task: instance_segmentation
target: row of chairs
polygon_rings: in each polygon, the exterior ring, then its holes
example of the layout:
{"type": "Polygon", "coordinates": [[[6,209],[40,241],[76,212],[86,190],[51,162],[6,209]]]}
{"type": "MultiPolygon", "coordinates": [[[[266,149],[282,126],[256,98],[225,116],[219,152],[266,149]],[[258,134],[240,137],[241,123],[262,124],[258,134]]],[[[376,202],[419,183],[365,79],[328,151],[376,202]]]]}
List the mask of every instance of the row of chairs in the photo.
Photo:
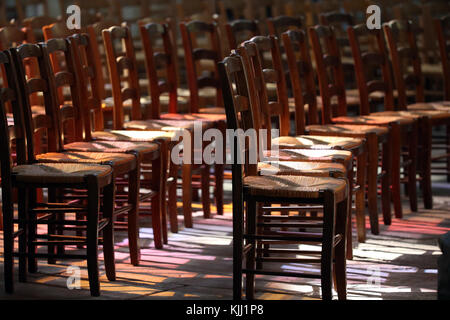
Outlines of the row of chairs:
{"type": "MultiPolygon", "coordinates": [[[[414,25],[409,21],[391,21],[383,26],[383,30],[368,30],[365,24],[347,28],[357,73],[361,116],[346,116],[346,99],[343,72],[336,37],[332,28],[325,26],[312,27],[308,30],[313,49],[321,94],[323,124],[304,125],[304,112],[306,103],[309,111],[317,109],[312,64],[310,60],[306,34],[302,31],[289,30],[281,35],[294,97],[295,115],[299,128],[310,135],[289,135],[289,130],[283,127],[289,124],[289,103],[279,45],[275,37],[256,36],[240,45],[220,66],[228,125],[232,130],[270,128],[272,117],[279,117],[281,137],[265,141],[268,146],[278,143],[280,156],[271,158],[270,152],[256,164],[240,165],[239,159],[249,159],[249,145],[235,143],[233,171],[233,199],[234,299],[240,299],[242,292],[242,275],[246,274],[246,298],[254,298],[255,274],[321,278],[323,299],[332,299],[332,279],[334,275],[338,298],[346,299],[345,260],[351,248],[348,244],[351,239],[350,208],[352,193],[352,157],[357,157],[356,168],[360,188],[364,188],[365,155],[369,157],[367,169],[370,223],[373,231],[378,221],[377,215],[372,215],[371,200],[371,175],[376,179],[376,167],[381,159],[383,175],[381,185],[384,223],[391,224],[389,204],[392,198],[396,215],[401,218],[400,187],[400,166],[402,157],[407,177],[407,190],[412,211],[417,211],[415,174],[419,172],[426,207],[431,207],[430,163],[431,127],[450,124],[449,102],[423,103],[423,88],[420,79],[420,62],[415,41],[414,25]],[[320,263],[320,274],[276,271],[263,265],[282,262],[320,263]],[[385,111],[371,112],[369,94],[383,92],[385,111]],[[398,89],[398,105],[394,103],[390,66],[385,43],[386,36],[398,89]],[[282,245],[320,242],[322,252],[303,250],[282,245]],[[405,85],[413,85],[420,103],[407,105],[405,85]],[[321,159],[316,159],[304,151],[303,139],[309,139],[312,149],[321,147],[321,159]],[[276,83],[276,99],[271,101],[267,91],[268,83],[276,83]],[[408,61],[414,64],[415,73],[405,77],[404,70],[408,61]],[[405,47],[399,44],[401,32],[408,41],[405,47]],[[383,142],[382,158],[378,157],[377,146],[383,142]],[[418,141],[420,149],[420,163],[416,172],[418,141]],[[329,166],[327,162],[342,163],[339,168],[329,166]],[[285,257],[286,253],[297,255],[294,259],[285,257]],[[337,137],[349,137],[345,140],[329,140],[337,137]],[[271,66],[265,61],[270,52],[271,66]],[[373,47],[363,46],[368,39],[373,47]],[[284,212],[284,215],[273,215],[274,211],[284,212]],[[304,163],[298,161],[313,161],[314,165],[304,163]],[[367,77],[378,73],[378,79],[367,77]],[[328,76],[328,70],[332,75],[332,82],[328,76]],[[274,208],[271,204],[284,204],[274,208]],[[321,208],[324,213],[316,215],[321,208]]],[[[449,47],[445,35],[450,33],[450,16],[434,22],[441,42],[443,65],[447,64],[449,47]]],[[[364,230],[364,203],[356,200],[356,215],[358,235],[362,241],[364,230]]]]}

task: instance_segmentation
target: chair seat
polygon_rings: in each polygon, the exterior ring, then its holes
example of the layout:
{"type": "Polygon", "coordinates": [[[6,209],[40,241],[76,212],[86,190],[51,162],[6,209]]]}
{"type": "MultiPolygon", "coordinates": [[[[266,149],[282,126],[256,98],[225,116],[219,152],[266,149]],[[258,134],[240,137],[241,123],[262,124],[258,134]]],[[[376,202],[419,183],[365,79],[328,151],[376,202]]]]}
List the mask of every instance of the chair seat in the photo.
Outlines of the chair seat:
{"type": "Polygon", "coordinates": [[[149,142],[153,142],[158,139],[169,140],[175,139],[177,133],[173,131],[152,131],[130,130],[112,130],[110,131],[98,131],[92,132],[92,136],[93,140],[119,141],[149,142]]]}
{"type": "Polygon", "coordinates": [[[169,131],[190,130],[194,130],[194,122],[186,120],[177,120],[155,119],[149,120],[138,120],[128,121],[123,124],[124,129],[141,130],[150,130],[169,131]]]}
{"type": "Polygon", "coordinates": [[[300,148],[323,149],[338,149],[351,150],[359,147],[363,144],[363,140],[356,138],[341,137],[329,136],[325,136],[303,135],[294,137],[286,136],[279,137],[272,139],[272,145],[278,145],[279,149],[300,148]]]}
{"type": "Polygon", "coordinates": [[[425,116],[426,117],[430,118],[432,120],[438,120],[449,119],[450,117],[450,112],[445,112],[434,110],[413,110],[409,111],[387,111],[377,112],[370,115],[377,116],[395,116],[395,115],[403,117],[409,117],[414,119],[418,119],[425,116]]]}
{"type": "Polygon", "coordinates": [[[344,200],[347,196],[347,185],[346,180],[328,177],[289,176],[249,176],[244,178],[244,191],[252,196],[298,198],[318,198],[322,197],[324,191],[330,191],[334,193],[337,202],[344,200]]]}
{"type": "Polygon", "coordinates": [[[93,164],[67,163],[35,163],[37,164],[25,165],[20,165],[12,168],[13,177],[16,182],[25,183],[50,184],[78,184],[85,183],[88,176],[96,176],[100,187],[102,187],[110,183],[111,179],[112,170],[110,166],[106,166],[93,164]]]}
{"type": "Polygon", "coordinates": [[[432,110],[450,112],[450,101],[437,101],[439,102],[420,103],[416,103],[408,105],[407,108],[409,111],[422,110],[432,110]]]}
{"type": "Polygon", "coordinates": [[[201,108],[199,109],[199,113],[204,114],[216,114],[221,115],[221,114],[225,115],[225,109],[222,107],[204,107],[206,108],[201,108]]]}
{"type": "Polygon", "coordinates": [[[162,120],[163,119],[179,120],[183,120],[210,121],[215,122],[222,121],[226,121],[226,115],[224,114],[218,114],[196,113],[190,113],[186,114],[176,113],[178,114],[170,113],[166,113],[168,114],[163,114],[160,116],[162,120]]]}
{"type": "Polygon", "coordinates": [[[123,153],[90,152],[64,151],[66,152],[50,152],[36,155],[36,159],[42,163],[92,163],[112,166],[117,174],[122,174],[133,170],[136,166],[136,158],[134,155],[123,153]]]}
{"type": "Polygon", "coordinates": [[[368,115],[366,116],[345,116],[332,118],[332,123],[342,124],[340,123],[347,124],[352,124],[375,125],[379,125],[381,126],[388,125],[391,123],[397,122],[403,125],[408,125],[413,123],[415,120],[408,117],[394,116],[376,116],[368,115]]]}
{"type": "Polygon", "coordinates": [[[92,152],[122,153],[135,152],[145,154],[153,152],[158,151],[159,147],[158,144],[152,143],[138,143],[123,141],[92,141],[88,142],[75,142],[64,145],[64,150],[69,151],[92,152]]]}
{"type": "Polygon", "coordinates": [[[354,137],[363,138],[367,136],[367,134],[375,134],[378,136],[383,136],[387,134],[388,130],[386,127],[369,125],[360,125],[338,124],[328,124],[326,125],[311,125],[306,127],[306,131],[310,134],[321,134],[341,136],[350,137],[354,137]]]}
{"type": "Polygon", "coordinates": [[[264,152],[265,160],[268,161],[310,161],[331,162],[342,163],[347,168],[351,168],[352,154],[350,151],[342,150],[326,150],[304,149],[281,149],[277,151],[273,150],[267,150],[264,152]]]}
{"type": "Polygon", "coordinates": [[[260,175],[299,175],[314,176],[337,177],[346,177],[346,169],[342,164],[336,163],[314,162],[305,162],[283,161],[267,161],[263,162],[258,162],[258,171],[260,175]]]}

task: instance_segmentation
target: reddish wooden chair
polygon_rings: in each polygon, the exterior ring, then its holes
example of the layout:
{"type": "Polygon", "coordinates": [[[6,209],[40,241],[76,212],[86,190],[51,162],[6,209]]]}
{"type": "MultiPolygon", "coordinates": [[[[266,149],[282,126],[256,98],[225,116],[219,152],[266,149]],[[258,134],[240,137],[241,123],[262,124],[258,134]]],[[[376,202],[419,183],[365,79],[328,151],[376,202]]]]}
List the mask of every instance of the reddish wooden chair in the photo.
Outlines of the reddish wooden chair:
{"type": "Polygon", "coordinates": [[[113,220],[114,196],[113,171],[111,167],[84,163],[48,164],[38,163],[34,156],[33,139],[28,129],[24,114],[27,108],[21,104],[29,93],[23,90],[46,86],[37,77],[25,83],[22,59],[33,56],[33,51],[38,51],[39,47],[29,44],[10,50],[11,55],[5,52],[0,53],[0,63],[6,68],[8,88],[1,88],[0,101],[0,126],[2,131],[0,141],[1,151],[2,197],[4,216],[4,231],[3,236],[4,244],[5,290],[11,294],[14,289],[13,279],[14,259],[14,238],[19,237],[18,251],[19,261],[19,281],[26,282],[27,276],[27,263],[29,272],[37,272],[37,258],[56,259],[54,258],[87,259],[89,280],[91,295],[96,296],[100,295],[98,255],[99,232],[103,232],[103,246],[106,274],[109,280],[115,281],[113,220]],[[86,237],[61,236],[54,232],[59,223],[60,228],[62,221],[66,227],[71,226],[86,230],[86,237]],[[75,244],[86,245],[87,254],[76,254],[52,251],[52,247],[57,244],[62,247],[75,244]],[[71,202],[56,202],[52,196],[53,190],[62,188],[70,189],[74,197],[71,202]],[[14,127],[12,131],[7,121],[4,104],[8,100],[13,106],[14,127]],[[49,188],[49,202],[37,203],[36,196],[36,188],[49,188]],[[85,218],[81,221],[60,218],[68,212],[85,212],[85,218]],[[14,219],[13,189],[18,189],[18,220],[14,219]],[[10,146],[11,140],[15,141],[17,163],[13,163],[10,146]],[[37,234],[37,224],[47,225],[49,233],[37,234]],[[37,247],[48,246],[48,253],[37,252],[37,247]],[[14,224],[18,224],[18,231],[14,231],[14,224]],[[73,189],[85,190],[78,194],[73,189]],[[101,209],[103,218],[99,219],[101,209]],[[101,194],[103,203],[100,208],[101,194]],[[80,198],[85,200],[76,203],[80,198]]]}
{"type": "MultiPolygon", "coordinates": [[[[346,227],[348,208],[348,191],[345,179],[331,178],[332,172],[324,170],[320,177],[283,175],[258,175],[256,163],[241,164],[242,156],[249,160],[253,155],[246,144],[240,144],[237,137],[234,142],[233,176],[233,297],[238,300],[242,299],[242,274],[246,275],[246,299],[254,299],[254,288],[255,274],[321,278],[322,298],[326,300],[332,299],[332,273],[334,276],[339,299],[346,299],[346,227]],[[278,249],[263,249],[260,243],[307,243],[318,240],[319,233],[322,250],[319,258],[299,259],[274,256],[282,252],[278,249]],[[315,216],[302,217],[301,215],[277,217],[263,212],[260,208],[263,203],[268,205],[283,203],[300,204],[305,211],[312,205],[323,207],[323,217],[315,216]],[[285,272],[262,267],[262,261],[264,265],[287,260],[291,262],[309,262],[320,263],[321,275],[285,272]],[[311,227],[308,232],[294,230],[305,227],[311,227]],[[271,256],[263,256],[262,249],[271,256]],[[331,256],[335,256],[335,263],[332,262],[331,256]],[[339,239],[337,243],[331,239],[339,239]],[[318,188],[324,188],[321,192],[318,188]]],[[[231,56],[218,64],[224,89],[224,99],[227,112],[227,123],[229,128],[235,130],[255,129],[252,114],[259,113],[258,99],[255,95],[255,88],[244,72],[244,68],[238,56],[231,56]]],[[[296,253],[288,249],[282,249],[284,253],[296,253]]],[[[307,255],[313,252],[303,252],[307,255]]]]}
{"type": "Polygon", "coordinates": [[[251,37],[256,36],[261,34],[258,24],[258,21],[254,20],[249,20],[242,19],[238,20],[235,20],[228,23],[225,26],[228,41],[230,49],[236,49],[240,43],[251,38],[251,37]]]}
{"type": "Polygon", "coordinates": [[[450,107],[448,103],[444,102],[435,102],[425,103],[424,82],[421,69],[421,62],[416,43],[416,27],[409,21],[402,21],[394,20],[383,25],[384,30],[390,53],[395,81],[398,93],[398,110],[406,110],[410,111],[419,110],[440,110],[440,115],[431,119],[434,126],[442,125],[447,126],[447,137],[437,137],[432,140],[432,149],[442,149],[442,145],[447,149],[445,153],[431,157],[432,164],[442,162],[443,158],[447,164],[446,168],[432,167],[431,174],[438,174],[447,175],[447,178],[450,182],[450,176],[448,173],[450,166],[450,140],[449,136],[450,130],[450,107]],[[415,104],[409,104],[406,93],[408,89],[415,93],[415,104]],[[404,40],[403,44],[401,41],[402,36],[404,40]],[[412,72],[408,70],[412,67],[412,72]]]}
{"type": "Polygon", "coordinates": [[[22,23],[23,26],[31,30],[36,41],[40,42],[45,40],[42,28],[45,26],[51,25],[52,24],[58,22],[58,19],[48,16],[37,16],[33,17],[30,17],[23,20],[22,23]]]}
{"type": "MultiPolygon", "coordinates": [[[[386,48],[384,36],[382,30],[368,30],[364,24],[348,28],[349,38],[355,62],[356,74],[361,100],[361,113],[379,116],[398,116],[414,118],[418,121],[419,139],[419,152],[422,156],[415,160],[416,156],[411,159],[411,163],[415,162],[419,163],[418,172],[421,176],[420,180],[422,188],[425,207],[430,208],[432,204],[430,164],[431,149],[430,130],[434,122],[441,117],[440,112],[434,111],[395,111],[393,88],[393,82],[391,78],[391,70],[386,48]],[[373,104],[371,98],[373,94],[381,94],[384,98],[384,111],[378,112],[373,112],[372,108],[373,104]],[[361,44],[363,38],[365,41],[369,40],[372,44],[371,48],[364,49],[361,44]]],[[[413,179],[408,179],[408,189],[415,189],[415,184],[412,165],[408,170],[408,175],[413,179]]],[[[414,131],[408,134],[405,132],[402,138],[405,141],[414,141],[409,137],[415,134],[414,131]]],[[[412,152],[414,152],[414,146],[409,146],[412,152]]]]}
{"type": "Polygon", "coordinates": [[[297,29],[303,29],[305,26],[303,19],[300,17],[283,16],[279,16],[274,18],[269,18],[267,21],[267,25],[269,30],[269,34],[274,35],[280,37],[282,33],[288,30],[297,29]]]}

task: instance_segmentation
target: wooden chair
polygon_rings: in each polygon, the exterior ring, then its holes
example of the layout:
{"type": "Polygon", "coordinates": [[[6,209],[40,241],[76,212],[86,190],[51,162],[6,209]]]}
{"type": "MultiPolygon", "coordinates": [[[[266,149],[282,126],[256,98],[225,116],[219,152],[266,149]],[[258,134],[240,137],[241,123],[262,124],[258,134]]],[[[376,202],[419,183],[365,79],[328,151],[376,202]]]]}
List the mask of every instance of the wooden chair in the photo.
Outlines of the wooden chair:
{"type": "MultiPolygon", "coordinates": [[[[315,41],[314,55],[316,58],[316,66],[319,73],[319,82],[323,106],[321,121],[321,125],[315,124],[308,125],[305,130],[308,134],[321,135],[333,135],[364,138],[367,144],[368,157],[367,166],[367,182],[368,186],[367,193],[369,213],[372,233],[378,234],[379,230],[378,221],[377,187],[379,179],[382,179],[382,191],[381,195],[384,221],[387,225],[391,222],[389,184],[389,175],[391,164],[391,146],[389,138],[389,129],[381,126],[378,126],[368,123],[362,126],[359,124],[334,124],[332,121],[332,112],[336,113],[336,95],[338,98],[342,114],[345,114],[346,102],[345,90],[342,82],[340,85],[341,89],[337,88],[335,84],[329,87],[327,83],[328,80],[324,71],[327,67],[335,68],[338,73],[340,69],[335,57],[325,59],[321,51],[318,36],[311,36],[313,45],[315,41]],[[382,161],[382,175],[378,175],[378,162],[379,144],[383,144],[382,149],[383,156],[382,161]],[[335,111],[330,111],[332,107],[335,111]],[[322,78],[320,75],[322,69],[322,78]]],[[[331,35],[331,28],[322,26],[318,30],[322,37],[326,35],[331,35]]],[[[315,94],[315,90],[310,92],[309,95],[315,94]]],[[[337,78],[341,82],[342,76],[337,78]]],[[[335,56],[337,51],[337,47],[335,47],[335,56]]],[[[315,32],[311,30],[310,35],[315,32]]],[[[308,67],[305,70],[310,72],[308,67]]]]}
{"type": "Polygon", "coordinates": [[[230,49],[236,49],[240,43],[253,37],[261,34],[258,24],[258,21],[252,20],[247,20],[242,19],[236,20],[230,22],[226,24],[225,29],[226,27],[226,32],[230,49]]]}
{"type": "MultiPolygon", "coordinates": [[[[233,299],[242,300],[242,275],[246,274],[246,299],[254,299],[254,286],[255,274],[316,278],[321,278],[322,299],[332,299],[332,273],[335,277],[339,299],[346,299],[346,242],[347,201],[348,191],[346,180],[328,177],[326,171],[322,177],[280,175],[276,176],[258,176],[256,163],[245,163],[241,160],[251,157],[249,149],[239,142],[239,138],[234,137],[233,178],[233,299]],[[320,258],[301,259],[272,256],[282,252],[278,249],[268,249],[269,257],[263,257],[261,243],[303,243],[316,242],[320,236],[322,246],[320,258]],[[323,208],[323,217],[313,216],[303,217],[299,215],[278,219],[269,214],[265,214],[259,209],[262,203],[269,205],[283,203],[301,204],[307,211],[309,205],[317,205],[323,208]],[[280,261],[320,263],[320,275],[284,272],[270,269],[258,268],[258,264],[263,262],[267,264],[280,261]],[[296,231],[292,228],[310,228],[311,232],[296,231]],[[288,231],[280,231],[279,227],[285,227],[288,231]]],[[[224,99],[227,112],[227,124],[230,129],[236,130],[241,129],[245,130],[253,128],[252,112],[258,107],[254,105],[257,99],[251,97],[255,93],[249,88],[252,84],[246,81],[244,69],[238,56],[230,56],[218,65],[222,77],[224,99]]],[[[283,253],[296,253],[287,249],[283,249],[283,253]]],[[[311,251],[302,253],[311,254],[311,251]]]]}
{"type": "MultiPolygon", "coordinates": [[[[72,121],[82,124],[82,120],[79,114],[73,112],[73,108],[69,105],[61,105],[56,94],[58,87],[70,87],[72,101],[79,98],[76,77],[66,39],[53,39],[39,46],[31,44],[24,44],[17,49],[19,76],[19,80],[23,85],[23,98],[25,118],[25,124],[27,135],[31,136],[37,130],[47,130],[47,138],[48,152],[36,155],[36,160],[42,163],[85,163],[106,164],[112,167],[114,176],[117,181],[116,185],[122,181],[126,182],[129,190],[125,201],[121,200],[124,196],[118,192],[118,201],[119,207],[114,209],[114,216],[127,213],[128,223],[128,238],[131,264],[135,265],[139,264],[140,255],[138,225],[138,197],[140,168],[134,154],[94,152],[82,152],[68,151],[64,149],[64,132],[60,129],[65,122],[72,121]],[[32,120],[29,95],[34,92],[42,92],[44,99],[45,114],[41,114],[41,118],[32,120]],[[50,54],[59,50],[66,56],[67,70],[61,71],[54,75],[50,63],[50,54]],[[39,77],[26,80],[23,70],[23,62],[24,58],[32,58],[37,60],[39,65],[39,77]]],[[[77,125],[74,130],[80,130],[84,125],[77,125]]],[[[161,241],[161,239],[155,239],[155,244],[161,241]]],[[[159,230],[155,230],[157,236],[159,230]]]]}
{"type": "Polygon", "coordinates": [[[96,296],[100,294],[98,259],[99,232],[103,232],[103,246],[106,274],[110,281],[115,280],[114,250],[113,215],[114,199],[113,171],[110,166],[77,163],[67,164],[48,164],[38,163],[34,157],[33,143],[25,129],[21,92],[25,86],[20,87],[13,64],[19,67],[21,56],[29,55],[23,50],[11,49],[11,52],[0,52],[0,63],[5,67],[8,77],[8,87],[1,88],[0,101],[1,134],[0,142],[2,153],[1,161],[3,218],[4,224],[3,243],[5,291],[13,294],[14,286],[14,238],[18,237],[19,281],[27,282],[27,263],[30,272],[37,272],[36,258],[56,258],[87,259],[89,280],[91,295],[96,296]],[[52,190],[63,188],[85,190],[82,195],[87,200],[84,206],[73,203],[36,203],[36,188],[49,188],[49,201],[53,200],[50,195],[52,190]],[[85,212],[85,219],[78,221],[66,219],[60,220],[64,225],[87,229],[85,239],[67,235],[63,237],[54,233],[37,234],[37,224],[47,224],[50,231],[55,230],[56,219],[66,212],[85,212]],[[51,246],[56,244],[61,246],[79,244],[86,245],[87,254],[57,253],[50,251],[51,246]],[[14,128],[8,123],[4,106],[6,101],[13,104],[14,128]],[[18,219],[14,219],[13,192],[16,188],[18,192],[18,219]],[[12,162],[11,140],[15,140],[16,150],[16,161],[12,162]],[[48,253],[37,253],[35,248],[48,245],[48,253]],[[100,196],[103,194],[102,219],[100,219],[100,196]],[[18,224],[18,228],[15,232],[14,224],[18,224]]]}
{"type": "Polygon", "coordinates": [[[437,137],[432,140],[432,149],[442,149],[442,145],[447,149],[445,153],[431,157],[432,164],[442,162],[442,158],[447,164],[447,169],[431,167],[431,174],[439,174],[446,175],[449,182],[450,176],[448,173],[450,166],[450,142],[449,134],[450,130],[449,123],[449,112],[450,108],[446,102],[437,102],[425,103],[424,84],[421,69],[421,62],[416,43],[415,34],[415,26],[409,21],[402,21],[394,20],[383,25],[383,27],[389,48],[395,81],[398,93],[398,110],[406,110],[410,111],[419,110],[440,110],[440,116],[432,119],[433,126],[443,125],[447,127],[447,137],[437,137]],[[409,104],[406,93],[407,89],[412,90],[415,94],[415,104],[409,104]],[[401,34],[407,42],[401,43],[400,38],[401,34]],[[408,70],[412,69],[412,73],[408,70]]]}
{"type": "Polygon", "coordinates": [[[438,42],[439,46],[439,50],[442,66],[444,78],[444,100],[450,101],[450,58],[449,60],[450,53],[450,49],[448,43],[450,40],[450,15],[447,15],[439,19],[435,19],[434,22],[435,29],[437,33],[438,42]]]}
{"type": "MultiPolygon", "coordinates": [[[[428,139],[433,120],[440,116],[439,112],[418,112],[395,111],[393,88],[393,83],[391,77],[391,70],[389,60],[386,49],[384,36],[382,31],[377,29],[373,30],[368,30],[364,24],[347,28],[353,56],[355,60],[355,65],[356,75],[361,101],[361,114],[368,114],[376,116],[396,116],[413,118],[417,121],[418,129],[413,128],[410,132],[404,131],[402,137],[402,141],[409,141],[410,145],[404,146],[409,150],[410,158],[409,160],[410,164],[407,171],[408,181],[407,191],[411,190],[415,193],[416,183],[414,167],[418,162],[420,165],[417,170],[421,177],[421,183],[425,207],[429,208],[432,203],[430,167],[430,156],[431,148],[429,139],[428,139]],[[380,93],[384,98],[384,111],[373,112],[371,97],[373,93],[380,93]],[[418,161],[416,152],[417,146],[414,145],[416,138],[419,143],[419,154],[422,155],[418,161]],[[361,44],[368,40],[372,43],[371,49],[361,44]],[[418,135],[418,139],[415,136],[418,135]]],[[[415,202],[410,205],[416,207],[415,202]]]]}
{"type": "MultiPolygon", "coordinates": [[[[287,59],[291,84],[294,95],[295,109],[295,131],[296,135],[304,135],[306,131],[306,117],[305,110],[308,110],[309,124],[319,124],[317,105],[316,90],[314,75],[305,32],[301,30],[290,30],[282,34],[282,41],[284,46],[287,59]]],[[[329,139],[339,144],[332,147],[335,149],[343,149],[351,151],[357,160],[356,167],[357,174],[355,187],[351,186],[354,181],[350,180],[350,190],[354,189],[355,194],[357,234],[359,242],[365,242],[365,188],[356,187],[365,185],[366,175],[367,159],[366,144],[358,143],[359,139],[355,138],[336,137],[332,135],[330,137],[322,136],[323,139],[329,139]],[[332,140],[335,139],[344,139],[342,140],[332,140]]],[[[295,142],[293,139],[285,139],[279,138],[279,148],[292,147],[295,142]]],[[[309,136],[312,141],[312,146],[321,141],[320,136],[309,136]]]]}

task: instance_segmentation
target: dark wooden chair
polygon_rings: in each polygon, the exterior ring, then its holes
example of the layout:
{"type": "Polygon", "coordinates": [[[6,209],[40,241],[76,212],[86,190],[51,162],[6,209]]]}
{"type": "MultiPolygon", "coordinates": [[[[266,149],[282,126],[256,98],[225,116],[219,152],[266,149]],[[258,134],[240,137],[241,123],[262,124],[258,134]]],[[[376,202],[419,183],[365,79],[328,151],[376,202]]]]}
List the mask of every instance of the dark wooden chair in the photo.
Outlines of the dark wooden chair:
{"type": "Polygon", "coordinates": [[[368,154],[367,171],[368,194],[367,192],[369,213],[372,233],[378,234],[379,230],[378,223],[378,217],[377,190],[378,180],[382,178],[382,193],[381,193],[383,212],[383,216],[386,224],[391,222],[389,178],[391,163],[391,143],[388,138],[390,129],[376,124],[376,121],[371,122],[361,119],[361,123],[336,124],[332,120],[333,116],[345,115],[347,110],[346,98],[341,66],[339,62],[339,52],[334,41],[334,52],[327,52],[327,56],[323,53],[319,38],[331,37],[331,39],[322,39],[326,43],[333,43],[333,34],[331,28],[326,26],[319,26],[314,28],[310,28],[310,39],[312,43],[318,75],[323,108],[322,113],[321,125],[308,125],[305,130],[310,134],[335,135],[366,138],[368,154]],[[379,144],[383,144],[383,149],[382,171],[387,173],[378,175],[378,166],[379,144]],[[330,84],[326,69],[330,69],[335,74],[334,78],[336,82],[330,84]]]}
{"type": "Polygon", "coordinates": [[[444,78],[444,100],[450,101],[450,47],[448,43],[450,42],[450,14],[439,19],[435,19],[434,22],[435,29],[437,33],[437,37],[439,46],[439,50],[442,66],[444,78]]]}
{"type": "Polygon", "coordinates": [[[35,17],[31,17],[27,18],[22,21],[22,25],[27,28],[30,29],[33,34],[35,41],[40,42],[45,40],[42,28],[45,26],[51,25],[52,24],[58,22],[58,19],[53,17],[47,16],[37,16],[35,17]]]}
{"type": "MultiPolygon", "coordinates": [[[[4,266],[5,288],[8,293],[12,293],[14,289],[14,254],[19,256],[19,281],[26,282],[27,276],[27,262],[29,272],[37,272],[37,258],[52,258],[87,259],[89,280],[91,295],[96,296],[100,294],[98,259],[99,232],[103,232],[103,246],[106,274],[109,280],[115,280],[113,219],[114,196],[113,171],[110,166],[77,163],[65,164],[51,164],[37,163],[33,150],[33,140],[25,128],[22,100],[23,90],[27,87],[24,83],[20,85],[14,65],[19,67],[22,57],[28,55],[27,51],[20,49],[0,53],[0,63],[5,67],[8,78],[8,87],[1,88],[0,101],[0,123],[1,131],[0,145],[2,152],[1,162],[3,219],[4,223],[3,239],[4,243],[4,266]],[[66,225],[86,229],[86,237],[82,238],[65,235],[64,237],[53,232],[58,219],[66,212],[85,212],[85,218],[80,221],[66,219],[58,220],[66,225]],[[84,190],[83,195],[87,201],[77,204],[52,201],[52,189],[64,188],[84,190]],[[86,244],[87,254],[56,253],[50,249],[55,245],[63,245],[86,244]],[[49,188],[49,203],[37,203],[36,198],[36,188],[49,188]],[[6,100],[13,105],[14,127],[7,119],[5,105],[6,100]],[[13,192],[16,188],[18,192],[18,219],[14,219],[13,192]],[[49,229],[48,234],[37,234],[37,224],[47,224],[49,229]],[[12,140],[15,140],[16,154],[14,162],[10,146],[12,140]],[[48,246],[48,253],[37,253],[36,249],[43,246],[48,246]],[[18,252],[14,253],[14,240],[18,236],[18,252]],[[101,207],[103,218],[99,219],[101,207]],[[14,224],[18,224],[18,230],[14,229],[14,224]],[[101,194],[103,204],[100,208],[101,194]]],[[[33,86],[38,86],[36,79],[33,86]]]]}
{"type": "MultiPolygon", "coordinates": [[[[437,111],[396,111],[390,64],[386,48],[384,35],[381,30],[368,30],[366,26],[361,24],[348,29],[350,43],[355,61],[356,76],[360,93],[362,114],[368,114],[378,116],[400,116],[413,118],[417,120],[419,134],[418,145],[420,157],[412,156],[411,163],[416,162],[418,165],[418,172],[422,178],[420,180],[422,188],[425,207],[429,209],[432,205],[431,182],[430,168],[431,136],[430,130],[437,119],[442,117],[441,113],[437,111]],[[372,108],[373,104],[371,100],[372,95],[380,93],[384,98],[384,111],[373,112],[372,108]],[[361,44],[361,39],[368,40],[372,43],[371,49],[362,47],[361,44]]],[[[410,142],[416,140],[409,137],[416,135],[414,131],[409,133],[404,132],[402,140],[410,142]]],[[[414,180],[413,165],[408,168],[408,175],[414,180]]],[[[408,189],[415,188],[415,182],[408,181],[409,184],[408,189]]],[[[411,152],[415,152],[413,146],[409,146],[411,152]]]]}
{"type": "Polygon", "coordinates": [[[240,43],[251,38],[251,37],[256,36],[261,34],[259,28],[258,21],[252,20],[238,19],[240,20],[235,20],[228,23],[225,26],[228,41],[230,49],[236,49],[240,43]]]}
{"type": "Polygon", "coordinates": [[[450,123],[449,114],[450,106],[445,102],[435,102],[425,103],[424,81],[421,69],[421,62],[415,38],[416,30],[414,25],[409,21],[404,21],[394,20],[383,25],[384,30],[389,49],[393,70],[395,82],[398,93],[398,101],[397,110],[406,110],[410,111],[419,110],[441,110],[439,116],[432,118],[432,126],[442,125],[447,127],[447,137],[435,137],[432,141],[432,149],[441,149],[443,143],[447,149],[445,153],[434,156],[431,159],[432,163],[431,174],[439,174],[446,175],[449,182],[450,176],[448,173],[450,166],[450,140],[449,136],[450,130],[450,123]],[[414,100],[414,104],[409,101],[406,93],[408,89],[415,93],[414,100]],[[436,164],[444,161],[447,163],[446,168],[439,168],[436,164]],[[403,37],[404,41],[400,42],[403,37]]]}
{"type": "MultiPolygon", "coordinates": [[[[114,215],[127,214],[130,256],[131,263],[135,265],[139,264],[140,255],[138,225],[138,210],[139,206],[138,197],[140,168],[135,155],[122,153],[86,152],[69,151],[64,149],[65,134],[61,129],[64,123],[72,121],[82,125],[75,126],[75,132],[83,127],[80,114],[73,112],[73,106],[61,104],[57,96],[57,89],[63,87],[70,88],[72,100],[79,98],[79,91],[73,63],[67,40],[63,39],[53,39],[39,46],[31,44],[24,44],[17,49],[18,53],[19,83],[23,83],[23,98],[26,130],[30,136],[37,130],[46,130],[47,138],[48,152],[36,155],[36,160],[42,163],[84,163],[107,164],[113,168],[114,177],[117,181],[116,185],[122,181],[126,182],[130,191],[125,196],[126,201],[117,199],[119,207],[114,209],[114,215]],[[29,95],[34,92],[41,92],[44,97],[45,112],[37,119],[31,119],[31,108],[29,95]],[[27,58],[32,58],[37,60],[39,67],[39,77],[26,80],[23,68],[23,60],[27,58]],[[66,58],[67,68],[54,74],[50,64],[50,54],[60,51],[66,58]]],[[[155,243],[162,242],[160,238],[155,239],[155,243]]],[[[117,197],[124,199],[119,191],[117,197]]],[[[160,230],[155,230],[156,234],[160,230]]]]}
{"type": "Polygon", "coordinates": [[[305,27],[304,21],[303,21],[302,17],[280,16],[273,18],[269,18],[267,21],[267,25],[269,30],[269,34],[272,35],[276,35],[274,36],[280,37],[282,33],[288,30],[297,29],[304,29],[305,27]]]}
{"type": "MultiPolygon", "coordinates": [[[[345,179],[328,177],[325,171],[322,177],[279,175],[257,175],[257,163],[243,163],[243,159],[251,158],[257,150],[250,150],[235,137],[234,141],[233,178],[233,299],[242,300],[242,275],[246,274],[246,299],[254,299],[254,283],[256,274],[316,278],[321,278],[322,299],[328,300],[332,299],[332,278],[334,273],[339,299],[346,299],[346,234],[348,197],[348,187],[345,179]],[[320,237],[322,245],[321,257],[303,259],[274,256],[282,252],[278,249],[264,249],[270,256],[262,256],[262,243],[305,243],[318,241],[320,237]],[[280,219],[259,210],[262,203],[266,204],[293,203],[307,209],[310,204],[323,207],[323,216],[284,216],[280,219]],[[259,262],[267,264],[280,261],[318,263],[321,270],[320,275],[314,274],[292,273],[258,267],[259,262]],[[310,232],[298,231],[298,228],[310,228],[310,232]],[[279,227],[288,229],[281,232],[279,227]]],[[[252,112],[258,108],[255,94],[246,78],[243,66],[238,56],[231,56],[218,64],[224,88],[223,92],[227,115],[227,124],[230,129],[236,130],[241,129],[245,130],[253,128],[252,112]]],[[[290,249],[282,249],[284,253],[288,253],[290,249]]],[[[303,252],[308,255],[313,252],[303,252]]]]}

